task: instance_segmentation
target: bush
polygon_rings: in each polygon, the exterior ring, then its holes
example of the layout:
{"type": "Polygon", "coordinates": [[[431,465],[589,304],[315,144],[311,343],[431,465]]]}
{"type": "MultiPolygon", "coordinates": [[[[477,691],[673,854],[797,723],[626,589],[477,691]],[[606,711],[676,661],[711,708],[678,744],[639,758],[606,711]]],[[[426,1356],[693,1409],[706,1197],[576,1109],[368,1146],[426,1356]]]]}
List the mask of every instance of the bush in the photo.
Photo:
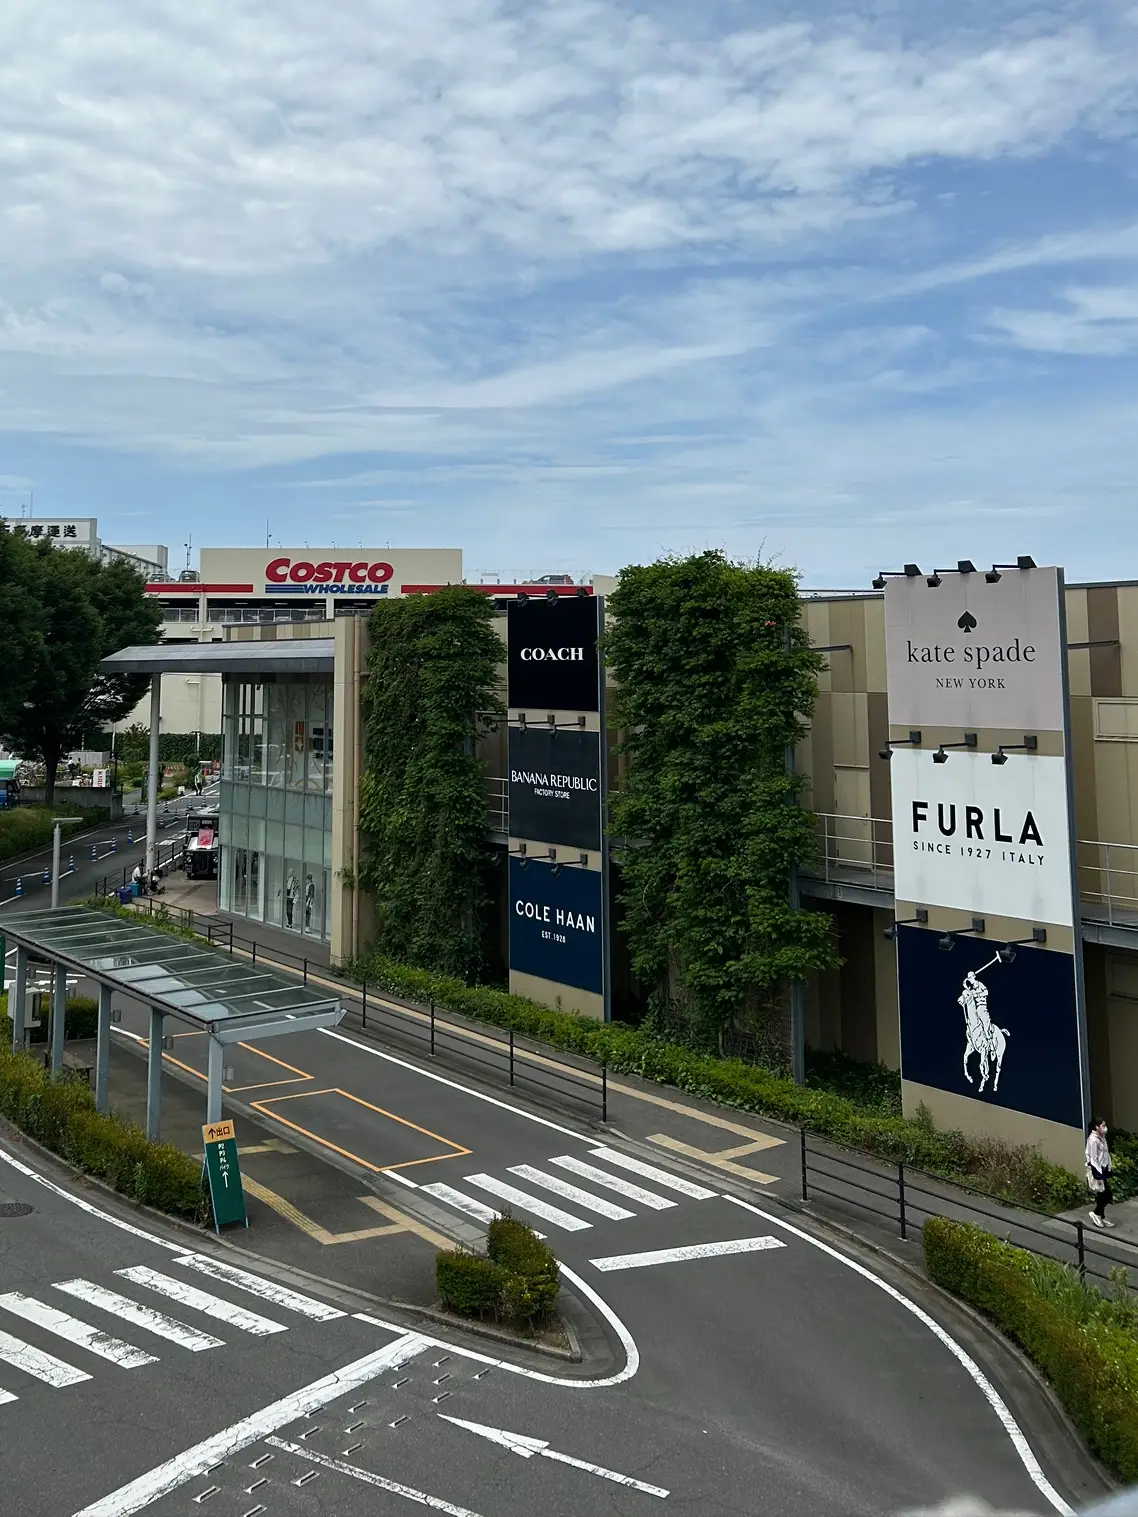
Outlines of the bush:
{"type": "Polygon", "coordinates": [[[99,1114],[87,1085],[71,1077],[53,1081],[33,1057],[0,1049],[0,1112],[30,1137],[85,1172],[98,1177],[129,1198],[191,1221],[207,1221],[210,1203],[202,1187],[200,1165],[171,1145],[150,1143],[141,1130],[117,1116],[99,1114]]]}
{"type": "MultiPolygon", "coordinates": [[[[53,831],[52,818],[58,815],[83,817],[93,825],[106,820],[109,814],[106,808],[93,808],[89,811],[58,798],[55,806],[22,805],[0,811],[0,861],[15,858],[51,844],[53,831]]],[[[66,828],[62,838],[62,863],[64,868],[73,845],[69,845],[69,834],[74,829],[66,828]]]]}
{"type": "MultiPolygon", "coordinates": [[[[95,999],[88,997],[71,997],[66,1000],[65,1013],[65,1040],[90,1038],[97,1035],[98,1005],[95,999]]],[[[7,991],[0,995],[0,1046],[10,1048],[12,1040],[12,1025],[7,1013],[7,991]]],[[[45,1043],[49,1035],[49,1022],[45,1019],[38,1028],[30,1030],[28,1034],[29,1041],[33,1044],[45,1043]]]]}
{"type": "Polygon", "coordinates": [[[942,1218],[929,1218],[923,1228],[925,1263],[931,1279],[971,1303],[1025,1350],[1047,1376],[1087,1442],[1115,1477],[1128,1483],[1138,1480],[1138,1312],[1121,1283],[1118,1299],[1112,1299],[1083,1284],[1071,1269],[1000,1241],[976,1227],[942,1218]]]}
{"type": "Polygon", "coordinates": [[[559,1287],[557,1262],[551,1247],[537,1236],[529,1226],[507,1213],[489,1224],[486,1257],[460,1249],[438,1254],[436,1262],[436,1288],[445,1307],[467,1316],[493,1316],[527,1324],[549,1316],[555,1305],[559,1287]]]}
{"type": "Polygon", "coordinates": [[[1082,1180],[1030,1148],[1016,1148],[993,1139],[976,1140],[956,1131],[937,1131],[928,1124],[873,1108],[867,1109],[848,1097],[809,1085],[805,1087],[760,1066],[693,1051],[626,1024],[604,1022],[552,1009],[510,993],[409,967],[377,955],[355,967],[356,976],[394,995],[424,1004],[431,1002],[464,1016],[502,1028],[607,1065],[609,1069],[669,1085],[723,1105],[805,1127],[823,1137],[892,1163],[903,1162],[944,1180],[965,1185],[1002,1200],[1055,1212],[1077,1206],[1085,1194],[1082,1180]]]}

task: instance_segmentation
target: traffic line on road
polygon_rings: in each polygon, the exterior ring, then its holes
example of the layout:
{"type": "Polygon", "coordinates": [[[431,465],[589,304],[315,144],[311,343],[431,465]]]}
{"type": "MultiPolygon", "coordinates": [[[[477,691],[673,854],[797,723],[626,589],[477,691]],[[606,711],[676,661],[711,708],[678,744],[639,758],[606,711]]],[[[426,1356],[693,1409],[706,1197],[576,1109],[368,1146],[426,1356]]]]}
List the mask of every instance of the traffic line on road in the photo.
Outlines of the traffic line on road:
{"type": "Polygon", "coordinates": [[[409,1500],[419,1505],[442,1512],[450,1517],[479,1517],[478,1513],[357,1466],[345,1460],[323,1454],[304,1446],[273,1436],[264,1441],[274,1448],[300,1456],[312,1464],[351,1477],[364,1483],[409,1500]]]}
{"type": "Polygon", "coordinates": [[[395,1225],[376,1226],[339,1233],[334,1233],[303,1213],[285,1198],[245,1173],[241,1178],[245,1191],[258,1199],[315,1242],[327,1246],[364,1241],[405,1230],[395,1225]]]}
{"type": "Polygon", "coordinates": [[[143,1286],[206,1315],[258,1336],[264,1336],[286,1331],[286,1327],[249,1310],[203,1291],[187,1283],[145,1266],[134,1266],[114,1272],[119,1276],[143,1286]]]}
{"type": "Polygon", "coordinates": [[[0,1307],[28,1322],[98,1356],[129,1369],[157,1362],[155,1357],[66,1313],[19,1292],[0,1294],[0,1307]]]}
{"type": "Polygon", "coordinates": [[[574,1156],[564,1155],[551,1158],[548,1162],[654,1210],[673,1209],[678,1203],[671,1199],[659,1196],[647,1189],[621,1177],[612,1175],[574,1156]]]}
{"type": "Polygon", "coordinates": [[[130,1323],[148,1330],[193,1352],[198,1352],[224,1345],[224,1341],[90,1281],[81,1278],[55,1283],[54,1288],[130,1323]]]}
{"type": "Polygon", "coordinates": [[[464,1176],[466,1182],[534,1214],[543,1220],[566,1231],[573,1232],[589,1229],[592,1224],[568,1213],[523,1190],[485,1173],[464,1176]]]}
{"type": "Polygon", "coordinates": [[[592,1156],[641,1176],[666,1189],[670,1189],[693,1199],[705,1200],[715,1198],[716,1192],[609,1147],[598,1147],[591,1150],[592,1156]]]}
{"type": "Polygon", "coordinates": [[[275,1305],[316,1321],[331,1321],[347,1315],[344,1311],[227,1263],[199,1253],[192,1253],[174,1260],[176,1264],[255,1295],[275,1305]]]}
{"type": "Polygon", "coordinates": [[[780,1140],[771,1140],[764,1137],[725,1150],[707,1151],[686,1143],[667,1134],[649,1135],[648,1141],[701,1163],[711,1165],[733,1175],[756,1183],[767,1184],[776,1183],[777,1177],[734,1162],[737,1158],[767,1149],[780,1140]]]}
{"type": "Polygon", "coordinates": [[[441,1419],[493,1442],[524,1458],[541,1457],[567,1465],[599,1477],[660,1498],[667,1498],[670,1493],[667,1489],[642,1482],[630,1476],[584,1461],[551,1448],[548,1441],[441,1414],[441,1419]]]}
{"type": "Polygon", "coordinates": [[[368,1383],[386,1371],[400,1367],[429,1346],[429,1340],[416,1333],[399,1330],[399,1336],[383,1348],[350,1363],[219,1432],[75,1513],[73,1517],[130,1517],[242,1450],[368,1383]]]}
{"type": "Polygon", "coordinates": [[[484,1224],[488,1224],[502,1216],[499,1211],[474,1198],[468,1197],[461,1192],[442,1182],[421,1186],[423,1191],[452,1206],[484,1224]]]}
{"type": "Polygon", "coordinates": [[[787,1246],[780,1240],[768,1235],[755,1237],[683,1246],[637,1253],[596,1258],[589,1261],[598,1270],[606,1272],[652,1266],[661,1264],[735,1255],[783,1248],[787,1246]]]}
{"type": "Polygon", "coordinates": [[[578,1206],[610,1220],[620,1221],[632,1218],[636,1214],[603,1198],[596,1197],[581,1188],[528,1164],[510,1166],[509,1172],[521,1179],[545,1189],[578,1206]]]}
{"type": "Polygon", "coordinates": [[[92,1379],[91,1375],[29,1345],[0,1330],[0,1360],[50,1385],[58,1388],[92,1379]]]}

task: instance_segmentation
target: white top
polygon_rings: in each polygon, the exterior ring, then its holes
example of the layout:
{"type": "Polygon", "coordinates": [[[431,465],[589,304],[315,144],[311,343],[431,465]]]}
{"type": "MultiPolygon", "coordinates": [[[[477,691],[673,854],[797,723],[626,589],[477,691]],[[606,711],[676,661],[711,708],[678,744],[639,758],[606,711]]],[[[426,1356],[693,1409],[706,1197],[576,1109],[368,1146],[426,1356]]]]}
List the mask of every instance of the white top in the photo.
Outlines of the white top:
{"type": "Polygon", "coordinates": [[[1111,1170],[1111,1163],[1109,1149],[1105,1139],[1095,1130],[1088,1137],[1086,1147],[1086,1162],[1093,1169],[1105,1174],[1111,1170]]]}

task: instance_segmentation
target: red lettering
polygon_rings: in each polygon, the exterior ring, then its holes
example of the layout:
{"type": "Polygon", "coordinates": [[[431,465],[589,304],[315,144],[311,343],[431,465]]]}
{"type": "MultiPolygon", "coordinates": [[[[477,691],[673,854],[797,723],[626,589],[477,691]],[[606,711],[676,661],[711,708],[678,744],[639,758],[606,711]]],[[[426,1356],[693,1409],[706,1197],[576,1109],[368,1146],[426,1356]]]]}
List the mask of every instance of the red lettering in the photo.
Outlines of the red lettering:
{"type": "Polygon", "coordinates": [[[390,580],[393,574],[393,565],[377,561],[369,566],[367,572],[367,578],[369,582],[377,584],[390,580]]]}
{"type": "Polygon", "coordinates": [[[333,573],[333,579],[335,583],[342,583],[346,573],[350,566],[348,562],[337,562],[332,565],[333,573]]]}
{"type": "Polygon", "coordinates": [[[289,578],[295,583],[307,583],[313,579],[315,571],[315,566],[308,562],[301,561],[293,564],[289,573],[289,578]]]}
{"type": "Polygon", "coordinates": [[[274,583],[285,583],[290,562],[288,557],[273,560],[268,564],[265,572],[267,580],[274,583]]]}
{"type": "Polygon", "coordinates": [[[362,583],[366,579],[367,567],[366,563],[360,562],[348,566],[347,576],[349,581],[353,583],[362,583]]]}
{"type": "Polygon", "coordinates": [[[322,584],[331,582],[333,566],[330,562],[322,561],[316,567],[313,576],[313,582],[322,584]]]}

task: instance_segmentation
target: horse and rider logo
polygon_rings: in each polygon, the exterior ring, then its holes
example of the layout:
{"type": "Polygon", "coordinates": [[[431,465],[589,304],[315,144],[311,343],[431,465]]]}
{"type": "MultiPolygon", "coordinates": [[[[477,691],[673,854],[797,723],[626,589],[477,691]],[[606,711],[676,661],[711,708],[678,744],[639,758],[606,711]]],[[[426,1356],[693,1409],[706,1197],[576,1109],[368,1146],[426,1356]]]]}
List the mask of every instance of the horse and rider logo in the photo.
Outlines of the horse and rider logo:
{"type": "Polygon", "coordinates": [[[989,989],[979,977],[983,972],[1004,960],[998,955],[977,970],[969,970],[964,978],[962,991],[957,1000],[964,1013],[966,1038],[963,1060],[964,1076],[970,1084],[976,1083],[969,1071],[969,1059],[974,1052],[977,1056],[980,1080],[978,1093],[983,1093],[990,1074],[992,1078],[991,1089],[993,1094],[997,1092],[1009,1031],[992,1023],[988,1007],[989,989]]]}

